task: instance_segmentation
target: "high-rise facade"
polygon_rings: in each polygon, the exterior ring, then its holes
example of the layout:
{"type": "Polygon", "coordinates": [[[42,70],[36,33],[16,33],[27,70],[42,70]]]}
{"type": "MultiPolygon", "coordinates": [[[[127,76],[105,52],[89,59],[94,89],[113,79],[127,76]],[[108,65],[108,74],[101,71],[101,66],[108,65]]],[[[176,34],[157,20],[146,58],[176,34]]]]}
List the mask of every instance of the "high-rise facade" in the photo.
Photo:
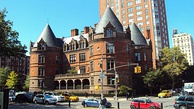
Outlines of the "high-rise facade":
{"type": "Polygon", "coordinates": [[[167,22],[165,6],[165,0],[99,0],[100,14],[100,16],[101,18],[105,10],[108,6],[112,9],[119,20],[124,27],[125,28],[129,25],[133,23],[135,23],[138,27],[146,39],[151,39],[152,45],[152,53],[153,67],[157,68],[157,61],[159,58],[161,48],[162,49],[165,47],[169,47],[169,43],[168,32],[167,22]]]}
{"type": "Polygon", "coordinates": [[[194,50],[193,39],[191,34],[184,33],[182,32],[183,33],[178,33],[176,29],[174,30],[173,31],[172,39],[173,41],[173,47],[177,46],[181,49],[182,53],[186,55],[186,58],[189,64],[189,65],[193,65],[194,61],[194,50]]]}

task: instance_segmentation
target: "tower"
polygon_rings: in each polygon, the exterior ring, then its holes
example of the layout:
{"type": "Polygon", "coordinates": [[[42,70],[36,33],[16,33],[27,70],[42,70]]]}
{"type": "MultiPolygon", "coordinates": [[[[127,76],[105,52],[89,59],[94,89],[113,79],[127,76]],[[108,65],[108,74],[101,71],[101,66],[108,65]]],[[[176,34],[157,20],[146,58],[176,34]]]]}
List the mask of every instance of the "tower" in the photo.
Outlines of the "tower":
{"type": "Polygon", "coordinates": [[[167,22],[165,6],[165,0],[99,0],[100,12],[100,16],[101,18],[107,6],[111,7],[111,8],[124,27],[125,28],[133,23],[136,23],[143,35],[146,39],[151,39],[152,47],[152,55],[153,67],[156,68],[157,66],[157,61],[159,58],[161,48],[162,49],[165,47],[169,47],[169,43],[168,32],[167,22]]]}
{"type": "Polygon", "coordinates": [[[62,73],[62,40],[56,38],[49,24],[47,24],[42,32],[38,38],[38,40],[34,43],[31,42],[30,53],[30,85],[29,90],[32,91],[37,91],[50,90],[54,89],[54,78],[56,74],[62,73]]]}

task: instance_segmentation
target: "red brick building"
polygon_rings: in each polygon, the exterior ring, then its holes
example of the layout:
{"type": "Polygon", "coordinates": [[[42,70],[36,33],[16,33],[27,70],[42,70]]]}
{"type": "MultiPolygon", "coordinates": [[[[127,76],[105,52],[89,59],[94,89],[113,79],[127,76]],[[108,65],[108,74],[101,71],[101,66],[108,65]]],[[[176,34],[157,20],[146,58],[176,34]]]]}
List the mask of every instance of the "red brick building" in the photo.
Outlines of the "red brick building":
{"type": "Polygon", "coordinates": [[[62,92],[63,91],[70,91],[76,93],[79,89],[79,92],[86,92],[98,94],[102,91],[95,88],[103,83],[103,93],[107,94],[114,93],[115,89],[115,74],[119,74],[119,81],[118,86],[125,85],[130,87],[135,88],[138,83],[137,75],[141,75],[145,74],[148,69],[152,67],[152,55],[151,57],[152,49],[150,40],[146,40],[137,27],[135,23],[134,23],[126,29],[123,29],[123,27],[111,9],[108,7],[99,22],[93,27],[85,27],[83,32],[79,35],[79,30],[74,28],[71,32],[71,37],[61,38],[56,38],[49,24],[47,24],[43,31],[35,43],[31,42],[30,55],[30,91],[54,90],[62,92]],[[134,67],[136,67],[137,63],[141,66],[141,74],[134,74],[134,67]],[[67,71],[74,68],[77,73],[73,74],[67,71]],[[101,80],[103,81],[101,84],[101,80]]]}

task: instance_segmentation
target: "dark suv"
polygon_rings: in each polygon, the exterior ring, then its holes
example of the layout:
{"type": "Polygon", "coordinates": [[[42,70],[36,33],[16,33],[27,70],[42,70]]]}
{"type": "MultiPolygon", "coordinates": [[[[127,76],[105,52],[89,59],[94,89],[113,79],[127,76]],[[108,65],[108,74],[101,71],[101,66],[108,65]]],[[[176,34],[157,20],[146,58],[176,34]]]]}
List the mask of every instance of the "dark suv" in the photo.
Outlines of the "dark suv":
{"type": "Polygon", "coordinates": [[[181,96],[180,96],[175,99],[174,106],[175,109],[194,109],[194,96],[190,95],[187,96],[183,95],[181,96]]]}

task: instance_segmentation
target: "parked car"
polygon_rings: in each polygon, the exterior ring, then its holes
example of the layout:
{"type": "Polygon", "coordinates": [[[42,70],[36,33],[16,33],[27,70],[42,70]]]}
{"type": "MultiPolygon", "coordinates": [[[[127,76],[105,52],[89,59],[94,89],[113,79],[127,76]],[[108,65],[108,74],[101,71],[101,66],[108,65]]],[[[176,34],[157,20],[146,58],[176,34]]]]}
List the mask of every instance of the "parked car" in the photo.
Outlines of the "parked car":
{"type": "Polygon", "coordinates": [[[33,96],[27,93],[21,93],[16,95],[15,102],[27,102],[32,103],[33,101],[33,96]]]}
{"type": "Polygon", "coordinates": [[[52,96],[52,97],[56,98],[58,102],[66,101],[64,96],[61,95],[57,93],[53,92],[45,92],[42,94],[47,94],[52,96]]]}
{"type": "Polygon", "coordinates": [[[9,94],[9,101],[11,102],[15,101],[16,97],[15,95],[9,94]]]}
{"type": "Polygon", "coordinates": [[[64,96],[65,101],[70,101],[70,95],[68,93],[65,93],[61,95],[64,96]]]}
{"type": "MultiPolygon", "coordinates": [[[[100,105],[100,100],[99,100],[95,98],[90,98],[86,99],[83,101],[82,102],[83,107],[99,107],[100,105]]],[[[112,107],[112,104],[108,101],[107,100],[106,107],[108,108],[112,107]]]]}
{"type": "Polygon", "coordinates": [[[159,98],[170,97],[172,96],[172,91],[168,90],[162,90],[158,95],[159,98]]]}
{"type": "Polygon", "coordinates": [[[175,98],[174,104],[174,108],[177,109],[193,109],[194,107],[194,96],[190,95],[186,96],[187,95],[180,95],[182,96],[177,96],[179,97],[175,98]]]}
{"type": "Polygon", "coordinates": [[[73,94],[70,94],[70,100],[73,102],[78,102],[79,101],[79,97],[73,94]]]}
{"type": "Polygon", "coordinates": [[[37,103],[46,104],[57,104],[57,99],[51,96],[52,95],[44,94],[38,94],[33,98],[33,102],[37,104],[37,103]]]}
{"type": "Polygon", "coordinates": [[[186,96],[190,94],[188,92],[183,90],[183,91],[180,92],[180,95],[185,95],[186,96]]]}
{"type": "Polygon", "coordinates": [[[75,95],[72,93],[66,93],[64,94],[63,95],[63,96],[73,102],[78,102],[79,101],[79,97],[75,95]]]}
{"type": "Polygon", "coordinates": [[[133,109],[138,109],[138,103],[141,103],[139,105],[141,109],[161,109],[161,107],[160,103],[156,102],[152,102],[150,99],[146,98],[134,98],[131,102],[130,104],[130,108],[133,109]]]}

